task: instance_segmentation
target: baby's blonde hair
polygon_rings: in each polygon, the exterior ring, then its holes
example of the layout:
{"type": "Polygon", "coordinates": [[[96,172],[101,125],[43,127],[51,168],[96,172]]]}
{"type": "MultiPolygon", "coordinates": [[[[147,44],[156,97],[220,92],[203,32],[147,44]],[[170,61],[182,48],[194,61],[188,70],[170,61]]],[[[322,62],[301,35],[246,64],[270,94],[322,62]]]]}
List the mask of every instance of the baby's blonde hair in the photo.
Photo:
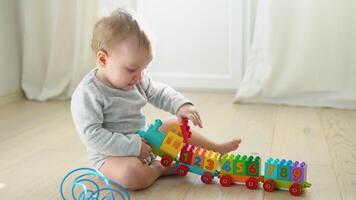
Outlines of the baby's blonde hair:
{"type": "Polygon", "coordinates": [[[122,9],[118,9],[113,11],[110,16],[105,17],[101,19],[95,24],[92,37],[91,46],[92,50],[96,53],[101,50],[106,51],[104,52],[109,53],[114,47],[116,45],[131,36],[133,36],[137,38],[139,42],[139,47],[143,47],[150,52],[152,51],[151,47],[151,43],[147,35],[137,21],[128,11],[122,9]]]}

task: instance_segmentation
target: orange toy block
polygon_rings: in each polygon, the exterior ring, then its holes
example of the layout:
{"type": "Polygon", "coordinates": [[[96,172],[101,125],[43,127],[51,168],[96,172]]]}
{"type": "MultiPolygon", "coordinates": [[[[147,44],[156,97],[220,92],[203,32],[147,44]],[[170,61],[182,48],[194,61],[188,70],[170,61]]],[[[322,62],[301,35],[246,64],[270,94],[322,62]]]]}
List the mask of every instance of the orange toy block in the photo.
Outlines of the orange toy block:
{"type": "Polygon", "coordinates": [[[197,147],[193,152],[193,154],[192,165],[197,167],[202,168],[204,167],[204,163],[207,151],[207,150],[200,147],[197,147]]]}

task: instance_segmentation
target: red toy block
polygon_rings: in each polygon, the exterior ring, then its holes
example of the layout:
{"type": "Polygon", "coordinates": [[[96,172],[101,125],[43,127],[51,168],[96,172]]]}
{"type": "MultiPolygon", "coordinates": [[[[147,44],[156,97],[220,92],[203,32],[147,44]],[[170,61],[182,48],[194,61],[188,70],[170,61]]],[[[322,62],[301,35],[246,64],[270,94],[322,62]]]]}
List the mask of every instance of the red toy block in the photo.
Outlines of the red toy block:
{"type": "Polygon", "coordinates": [[[180,128],[181,126],[181,131],[183,138],[184,143],[188,143],[188,142],[191,137],[190,127],[189,127],[188,123],[188,119],[186,118],[182,118],[181,121],[182,122],[180,128]]]}
{"type": "Polygon", "coordinates": [[[179,161],[183,163],[185,163],[191,165],[193,156],[193,152],[195,148],[195,146],[190,144],[185,144],[181,150],[179,161]]]}

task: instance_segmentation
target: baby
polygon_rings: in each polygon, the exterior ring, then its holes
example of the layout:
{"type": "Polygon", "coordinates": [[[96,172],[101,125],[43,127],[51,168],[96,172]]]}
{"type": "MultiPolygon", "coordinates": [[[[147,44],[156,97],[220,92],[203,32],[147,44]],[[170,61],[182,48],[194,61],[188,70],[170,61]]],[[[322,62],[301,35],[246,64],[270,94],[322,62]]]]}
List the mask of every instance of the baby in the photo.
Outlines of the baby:
{"type": "MultiPolygon", "coordinates": [[[[170,125],[178,123],[177,119],[184,117],[188,118],[193,124],[202,128],[202,121],[194,105],[185,97],[170,87],[152,80],[145,71],[153,57],[151,42],[145,32],[134,17],[125,10],[116,10],[109,16],[103,18],[97,22],[94,28],[91,46],[96,55],[97,61],[97,67],[87,74],[74,91],[71,102],[71,110],[75,126],[83,143],[86,145],[90,159],[94,162],[94,167],[100,171],[107,177],[116,181],[132,191],[148,187],[160,176],[173,174],[177,171],[175,167],[164,168],[152,154],[152,149],[140,137],[136,132],[147,125],[142,110],[147,102],[176,116],[163,121],[161,131],[165,133],[170,125]]],[[[223,143],[216,143],[207,139],[193,129],[190,143],[223,154],[237,149],[242,140],[236,139],[223,143]]]]}

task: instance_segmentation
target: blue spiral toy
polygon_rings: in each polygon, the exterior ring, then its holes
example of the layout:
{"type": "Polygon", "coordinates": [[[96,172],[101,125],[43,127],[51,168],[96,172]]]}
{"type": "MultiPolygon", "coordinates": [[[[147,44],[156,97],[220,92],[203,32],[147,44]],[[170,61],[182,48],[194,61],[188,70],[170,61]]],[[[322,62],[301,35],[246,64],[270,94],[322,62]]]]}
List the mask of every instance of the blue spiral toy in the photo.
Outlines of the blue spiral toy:
{"type": "Polygon", "coordinates": [[[94,169],[90,168],[79,168],[71,171],[65,175],[61,182],[60,187],[60,193],[63,200],[114,200],[116,195],[121,198],[115,200],[132,200],[130,199],[130,194],[127,189],[116,182],[112,180],[107,178],[100,172],[94,169]],[[71,183],[71,198],[66,198],[63,191],[65,183],[71,183]],[[98,178],[103,182],[105,186],[104,188],[100,188],[97,182],[91,178],[91,176],[98,178]],[[68,178],[70,177],[73,179],[72,183],[68,178]],[[76,177],[75,179],[71,177],[76,177]]]}

